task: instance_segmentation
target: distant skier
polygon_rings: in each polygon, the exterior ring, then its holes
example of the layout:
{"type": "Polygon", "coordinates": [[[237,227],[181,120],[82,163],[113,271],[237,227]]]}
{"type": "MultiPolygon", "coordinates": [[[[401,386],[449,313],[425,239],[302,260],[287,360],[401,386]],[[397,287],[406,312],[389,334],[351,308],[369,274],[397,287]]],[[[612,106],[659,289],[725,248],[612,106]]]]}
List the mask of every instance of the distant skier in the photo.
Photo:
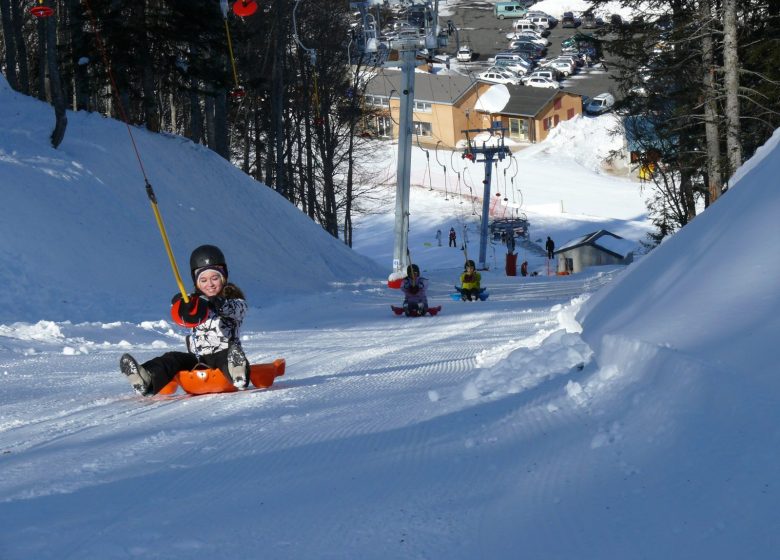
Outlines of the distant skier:
{"type": "Polygon", "coordinates": [[[464,301],[478,301],[481,288],[481,274],[476,271],[475,262],[470,259],[465,262],[464,271],[460,277],[461,287],[460,285],[461,299],[464,301]]]}
{"type": "Polygon", "coordinates": [[[404,280],[402,286],[402,290],[405,296],[403,307],[406,316],[422,316],[428,311],[427,288],[427,279],[420,276],[420,271],[418,265],[412,264],[407,267],[407,276],[404,280]]]}
{"type": "Polygon", "coordinates": [[[545,246],[547,251],[547,258],[549,259],[553,259],[554,257],[554,253],[555,245],[553,240],[548,236],[547,239],[545,246]]]}
{"type": "Polygon", "coordinates": [[[439,247],[442,246],[442,231],[439,229],[438,228],[436,234],[436,238],[439,247]]]}
{"type": "Polygon", "coordinates": [[[449,233],[449,247],[456,247],[457,249],[456,236],[456,232],[454,228],[455,227],[451,227],[449,233]]]}
{"type": "Polygon", "coordinates": [[[138,394],[145,396],[156,394],[168,384],[179,371],[193,369],[199,363],[221,370],[238,389],[246,388],[249,380],[249,363],[241,347],[239,330],[248,306],[241,290],[232,283],[227,283],[228,271],[224,255],[218,247],[211,245],[203,245],[194,250],[190,258],[191,275],[195,286],[193,293],[187,296],[189,300],[186,304],[180,294],[175,294],[172,303],[176,322],[184,326],[193,328],[187,339],[188,352],[169,352],[140,364],[129,354],[124,354],[120,360],[120,369],[138,394]]]}

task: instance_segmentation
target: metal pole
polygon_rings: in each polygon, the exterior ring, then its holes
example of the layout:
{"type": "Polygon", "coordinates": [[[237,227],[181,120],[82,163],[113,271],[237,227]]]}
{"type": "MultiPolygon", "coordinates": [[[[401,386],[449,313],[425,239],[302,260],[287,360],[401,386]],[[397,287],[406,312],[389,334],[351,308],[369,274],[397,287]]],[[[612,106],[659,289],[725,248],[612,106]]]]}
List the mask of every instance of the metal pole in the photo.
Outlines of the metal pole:
{"type": "Polygon", "coordinates": [[[479,261],[478,265],[479,269],[486,269],[486,253],[488,234],[489,211],[491,186],[492,165],[493,153],[489,150],[485,150],[484,155],[485,171],[482,212],[480,240],[480,246],[479,261]]]}
{"type": "Polygon", "coordinates": [[[393,257],[393,271],[404,273],[408,264],[408,240],[411,157],[413,122],[414,80],[417,45],[410,42],[399,45],[399,56],[401,61],[402,75],[400,98],[399,132],[395,221],[395,239],[393,257]]]}

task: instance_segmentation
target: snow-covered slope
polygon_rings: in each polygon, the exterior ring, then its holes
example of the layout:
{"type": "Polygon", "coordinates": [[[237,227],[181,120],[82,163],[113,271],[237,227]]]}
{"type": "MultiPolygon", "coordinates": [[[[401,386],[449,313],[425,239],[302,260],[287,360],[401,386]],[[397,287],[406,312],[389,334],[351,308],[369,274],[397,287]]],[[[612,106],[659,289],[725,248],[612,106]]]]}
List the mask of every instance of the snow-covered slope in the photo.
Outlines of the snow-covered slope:
{"type": "MultiPolygon", "coordinates": [[[[57,151],[48,144],[54,117],[49,105],[11,91],[4,77],[0,76],[0,177],[3,187],[3,218],[0,222],[0,282],[5,292],[0,321],[39,320],[115,320],[118,316],[137,319],[158,316],[177,288],[146,191],[143,176],[124,125],[96,114],[69,112],[66,138],[57,151]]],[[[245,290],[250,301],[270,300],[284,293],[299,293],[325,287],[334,282],[350,282],[385,275],[373,261],[355,253],[328,234],[272,190],[256,182],[207,149],[179,137],[155,134],[133,127],[133,133],[147,177],[153,188],[186,287],[191,285],[188,260],[191,250],[203,243],[217,244],[225,251],[232,279],[245,290]]]]}

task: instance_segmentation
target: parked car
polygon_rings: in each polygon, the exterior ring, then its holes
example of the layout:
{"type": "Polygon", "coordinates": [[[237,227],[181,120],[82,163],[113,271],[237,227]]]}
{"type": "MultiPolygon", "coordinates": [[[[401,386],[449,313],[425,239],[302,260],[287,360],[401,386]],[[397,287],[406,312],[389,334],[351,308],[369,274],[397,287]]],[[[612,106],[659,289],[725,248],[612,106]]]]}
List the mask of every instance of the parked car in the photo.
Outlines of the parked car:
{"type": "Polygon", "coordinates": [[[585,113],[592,115],[599,115],[610,111],[614,105],[615,101],[614,96],[609,93],[604,93],[597,95],[590,100],[585,107],[585,113]]]}
{"type": "Polygon", "coordinates": [[[528,41],[517,44],[515,47],[503,52],[508,52],[523,55],[537,60],[543,57],[546,51],[546,48],[528,41]]]}
{"type": "Polygon", "coordinates": [[[506,38],[511,41],[526,38],[536,39],[544,41],[545,46],[549,45],[552,43],[544,37],[541,33],[534,31],[521,31],[517,32],[511,32],[506,34],[506,38]]]}
{"type": "Polygon", "coordinates": [[[531,31],[539,33],[543,36],[549,35],[550,31],[546,27],[540,26],[526,19],[522,19],[524,20],[519,20],[513,23],[513,31],[517,33],[524,31],[531,31]]]}
{"type": "Polygon", "coordinates": [[[531,57],[523,54],[507,51],[497,53],[491,62],[497,64],[505,62],[518,63],[523,63],[523,61],[532,61],[531,57]]]}
{"type": "Polygon", "coordinates": [[[510,74],[509,72],[496,70],[488,70],[476,75],[481,80],[487,82],[499,84],[505,84],[516,85],[520,84],[519,78],[515,75],[510,74]]]}
{"type": "Polygon", "coordinates": [[[577,20],[574,16],[572,12],[564,12],[561,21],[561,28],[576,28],[578,24],[577,20]]]}
{"type": "Polygon", "coordinates": [[[526,84],[525,83],[531,79],[539,77],[547,79],[551,81],[558,81],[558,72],[551,68],[546,67],[542,67],[535,70],[530,74],[524,78],[523,77],[522,83],[526,84]]]}
{"type": "Polygon", "coordinates": [[[570,61],[564,60],[555,59],[547,63],[546,66],[554,69],[564,77],[568,77],[574,73],[574,67],[570,61]]]}
{"type": "Polygon", "coordinates": [[[530,72],[533,67],[532,63],[524,61],[495,60],[493,68],[505,69],[513,72],[518,75],[522,76],[530,72]]]}
{"type": "Polygon", "coordinates": [[[525,16],[532,22],[536,25],[547,29],[551,29],[557,22],[552,18],[546,15],[534,15],[530,16],[525,16]]]}
{"type": "Polygon", "coordinates": [[[461,62],[470,62],[473,57],[473,52],[469,45],[461,45],[456,54],[456,59],[461,62]]]}
{"type": "Polygon", "coordinates": [[[587,13],[582,16],[581,21],[581,25],[583,29],[594,29],[598,27],[597,21],[595,16],[591,13],[587,13]]]}
{"type": "Polygon", "coordinates": [[[518,46],[522,45],[526,43],[532,43],[544,48],[548,46],[549,42],[545,39],[541,38],[541,39],[528,36],[521,36],[509,42],[509,49],[512,49],[518,46]]]}
{"type": "Polygon", "coordinates": [[[541,88],[558,89],[563,88],[561,84],[555,81],[546,78],[540,77],[528,77],[523,84],[527,86],[541,88]]]}

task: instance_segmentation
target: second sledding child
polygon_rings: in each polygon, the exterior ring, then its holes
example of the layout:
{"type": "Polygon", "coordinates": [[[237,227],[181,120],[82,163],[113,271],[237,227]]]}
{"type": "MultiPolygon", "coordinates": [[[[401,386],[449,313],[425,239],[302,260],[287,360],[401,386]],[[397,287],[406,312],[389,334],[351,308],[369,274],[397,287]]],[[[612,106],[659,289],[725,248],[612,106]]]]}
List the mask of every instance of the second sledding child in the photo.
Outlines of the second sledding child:
{"type": "Polygon", "coordinates": [[[195,284],[195,291],[188,296],[188,302],[184,302],[180,293],[173,297],[173,314],[178,324],[193,328],[187,339],[187,352],[169,352],[140,364],[129,354],[124,354],[120,360],[120,368],[137,393],[146,396],[156,394],[168,384],[180,370],[193,370],[198,364],[220,369],[233,385],[240,389],[246,388],[249,380],[249,365],[240,343],[239,330],[248,306],[240,289],[227,281],[228,271],[225,257],[220,249],[212,245],[203,245],[194,250],[190,259],[192,278],[195,284]]]}
{"type": "Polygon", "coordinates": [[[480,300],[479,296],[481,287],[481,277],[480,273],[476,271],[475,262],[470,259],[465,262],[464,271],[460,277],[461,287],[460,285],[461,299],[465,301],[480,300]]]}
{"type": "Polygon", "coordinates": [[[402,289],[404,296],[403,308],[406,316],[422,316],[428,311],[427,288],[427,279],[420,276],[420,271],[418,265],[412,264],[407,267],[407,277],[403,280],[402,289]]]}

